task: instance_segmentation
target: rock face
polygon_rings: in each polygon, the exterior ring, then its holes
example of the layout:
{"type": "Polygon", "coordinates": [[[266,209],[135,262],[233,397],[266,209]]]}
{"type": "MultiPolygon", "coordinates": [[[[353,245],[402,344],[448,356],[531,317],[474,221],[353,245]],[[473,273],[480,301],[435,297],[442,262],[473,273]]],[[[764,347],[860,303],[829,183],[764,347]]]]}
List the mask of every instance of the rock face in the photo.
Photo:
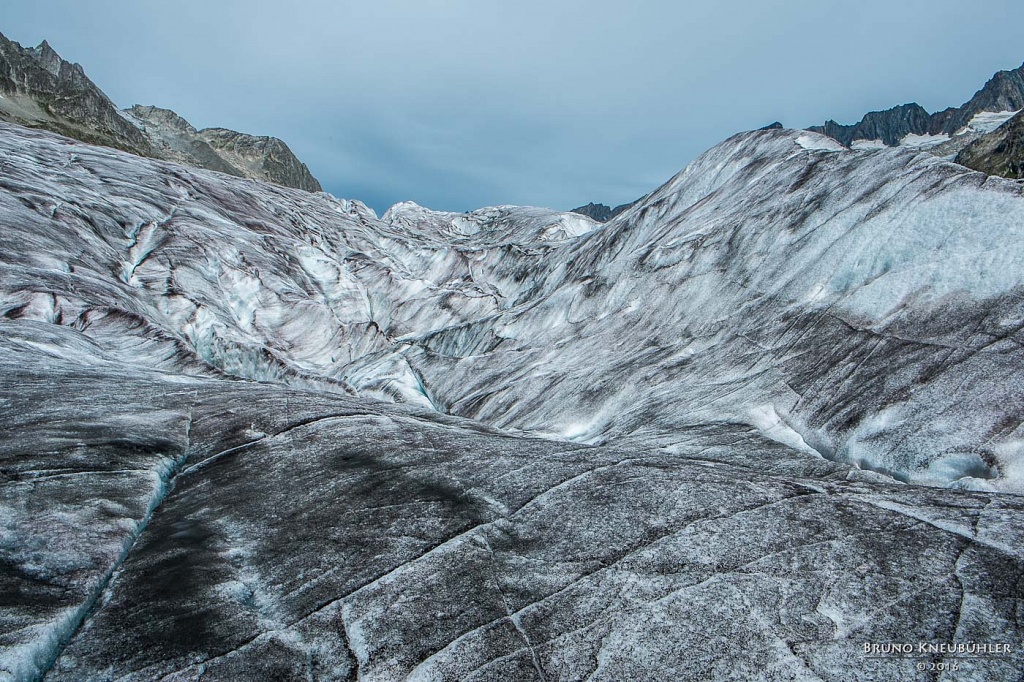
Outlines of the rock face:
{"type": "MultiPolygon", "coordinates": [[[[0,123],[0,644],[0,674],[11,680],[296,679],[337,680],[880,680],[923,679],[913,658],[864,656],[864,643],[990,643],[1008,646],[1010,655],[961,661],[957,680],[1013,680],[1024,666],[1024,380],[1024,251],[1024,187],[904,148],[858,153],[816,133],[773,129],[737,135],[709,152],[605,226],[578,214],[503,205],[457,215],[400,203],[379,218],[362,204],[93,147],[40,131],[0,123]]],[[[924,663],[953,665],[953,657],[934,653],[924,663]]]]}
{"type": "Polygon", "coordinates": [[[87,78],[81,66],[64,61],[45,41],[36,49],[26,49],[0,35],[0,120],[46,129],[91,143],[109,146],[147,156],[152,150],[144,134],[123,117],[108,97],[87,78]]]}
{"type": "Polygon", "coordinates": [[[311,174],[305,164],[301,163],[284,142],[276,138],[265,136],[253,136],[221,128],[212,128],[199,131],[200,138],[204,141],[235,167],[240,168],[247,177],[262,179],[281,185],[318,193],[322,189],[319,183],[311,174]]]}
{"type": "Polygon", "coordinates": [[[220,128],[198,130],[173,111],[151,106],[136,105],[125,111],[136,120],[149,138],[157,157],[199,167],[313,192],[323,191],[321,186],[308,169],[291,151],[284,142],[276,138],[264,136],[253,136],[220,128]]]}
{"type": "Polygon", "coordinates": [[[960,152],[956,158],[956,162],[973,169],[992,175],[1015,179],[1024,178],[1024,113],[1017,115],[994,131],[982,137],[960,152]]]}
{"type": "Polygon", "coordinates": [[[868,113],[859,123],[852,125],[843,125],[829,119],[823,126],[814,126],[808,129],[830,136],[848,147],[855,140],[882,140],[887,146],[897,146],[904,137],[910,134],[924,134],[928,132],[931,119],[927,111],[915,102],[895,107],[888,110],[868,113]]]}
{"type": "Polygon", "coordinates": [[[1016,69],[998,72],[966,103],[957,109],[949,110],[935,115],[932,132],[940,132],[952,135],[967,125],[973,117],[982,112],[1021,111],[1024,107],[1024,65],[1016,69]]]}
{"type": "Polygon", "coordinates": [[[198,130],[173,111],[151,106],[136,105],[124,111],[132,118],[151,141],[155,157],[193,166],[217,171],[240,177],[246,177],[244,173],[227,161],[204,140],[200,136],[198,130]]]}
{"type": "Polygon", "coordinates": [[[587,216],[598,222],[606,222],[617,216],[635,205],[638,202],[634,201],[629,203],[620,205],[613,208],[600,203],[596,204],[592,202],[586,205],[572,209],[572,212],[587,216]]]}
{"type": "Polygon", "coordinates": [[[282,141],[272,137],[248,135],[220,128],[198,131],[171,110],[137,105],[122,113],[87,76],[81,66],[64,61],[45,41],[37,48],[26,49],[0,35],[0,120],[48,130],[90,143],[113,147],[143,156],[164,159],[230,174],[315,192],[321,191],[320,184],[282,141]]]}
{"type": "MultiPolygon", "coordinates": [[[[938,145],[946,139],[949,143],[933,150],[937,155],[955,154],[979,137],[1007,119],[1007,115],[990,127],[983,119],[989,114],[1015,113],[1024,109],[1024,65],[1014,70],[997,72],[970,100],[959,107],[952,107],[932,115],[916,103],[906,104],[883,111],[869,113],[857,124],[845,125],[829,120],[822,126],[813,126],[807,129],[830,136],[847,146],[853,145],[855,141],[879,141],[888,146],[897,146],[906,142],[907,137],[937,138],[926,143],[938,145]]],[[[910,139],[911,146],[920,146],[921,140],[910,139]]]]}

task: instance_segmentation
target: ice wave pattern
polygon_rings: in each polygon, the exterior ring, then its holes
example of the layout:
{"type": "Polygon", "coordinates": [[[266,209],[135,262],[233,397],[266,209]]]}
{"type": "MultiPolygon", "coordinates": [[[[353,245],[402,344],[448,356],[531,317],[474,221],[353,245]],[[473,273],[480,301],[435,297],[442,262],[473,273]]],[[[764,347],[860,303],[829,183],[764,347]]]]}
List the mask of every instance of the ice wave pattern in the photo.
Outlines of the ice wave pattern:
{"type": "Polygon", "coordinates": [[[609,224],[544,209],[504,206],[455,215],[400,203],[380,218],[361,204],[138,158],[11,126],[0,128],[0,680],[302,679],[325,680],[911,679],[915,660],[863,658],[863,642],[969,641],[1007,644],[1014,655],[972,662],[957,679],[1016,679],[1024,657],[1022,517],[1022,482],[1021,287],[1022,188],[910,150],[848,150],[805,132],[763,131],[729,139],[609,224]],[[948,490],[902,485],[895,480],[968,488],[948,490]]]}
{"type": "Polygon", "coordinates": [[[463,214],[434,212],[406,202],[379,218],[363,205],[134,157],[8,126],[0,137],[4,161],[0,200],[0,314],[11,319],[41,320],[71,326],[130,360],[196,374],[224,374],[408,403],[478,420],[507,430],[593,444],[624,439],[670,449],[686,441],[688,429],[710,424],[744,424],[808,455],[844,462],[906,481],[1004,491],[1023,491],[1021,352],[1024,201],[1020,184],[988,177],[911,149],[848,151],[813,133],[771,130],[738,135],[712,150],[609,224],[543,209],[499,206],[463,214]]]}

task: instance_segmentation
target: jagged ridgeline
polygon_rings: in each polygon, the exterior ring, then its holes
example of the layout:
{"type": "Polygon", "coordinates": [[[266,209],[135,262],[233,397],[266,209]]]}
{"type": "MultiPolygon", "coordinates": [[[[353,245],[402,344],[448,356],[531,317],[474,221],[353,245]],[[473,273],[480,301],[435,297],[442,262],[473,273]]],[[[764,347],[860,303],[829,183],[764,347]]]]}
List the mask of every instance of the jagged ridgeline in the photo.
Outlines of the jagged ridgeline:
{"type": "MultiPolygon", "coordinates": [[[[1020,178],[1024,161],[1024,149],[1020,141],[1021,132],[1020,117],[1012,124],[1007,122],[1024,109],[1024,65],[1016,69],[998,72],[965,104],[932,114],[916,103],[903,104],[887,110],[867,113],[857,124],[841,124],[831,119],[821,126],[812,126],[807,129],[831,137],[847,147],[862,149],[900,146],[918,149],[986,173],[1014,179],[1020,178]]],[[[636,201],[613,208],[596,202],[572,210],[601,222],[607,222],[634,205],[636,201]]],[[[780,129],[784,126],[776,121],[763,129],[780,129]]]]}
{"type": "Polygon", "coordinates": [[[598,222],[606,222],[617,216],[630,208],[638,202],[634,201],[629,203],[620,205],[613,208],[603,204],[596,204],[592,202],[586,205],[572,209],[573,212],[589,217],[598,222]]]}
{"type": "Polygon", "coordinates": [[[80,65],[67,62],[46,42],[35,48],[24,48],[0,34],[0,120],[46,129],[93,144],[108,146],[143,156],[174,161],[212,170],[314,192],[322,190],[320,184],[282,141],[273,137],[249,135],[219,128],[197,130],[172,111],[149,106],[135,106],[123,112],[88,78],[80,65]]]}
{"type": "Polygon", "coordinates": [[[959,107],[952,107],[932,114],[916,103],[903,104],[884,111],[869,112],[857,124],[845,125],[829,120],[822,126],[813,126],[809,129],[832,137],[848,147],[866,143],[878,142],[888,146],[907,144],[914,146],[934,146],[946,143],[938,154],[955,153],[1010,117],[1005,115],[1000,118],[995,114],[1013,114],[1024,109],[1024,66],[1013,70],[998,72],[968,101],[959,107]]]}

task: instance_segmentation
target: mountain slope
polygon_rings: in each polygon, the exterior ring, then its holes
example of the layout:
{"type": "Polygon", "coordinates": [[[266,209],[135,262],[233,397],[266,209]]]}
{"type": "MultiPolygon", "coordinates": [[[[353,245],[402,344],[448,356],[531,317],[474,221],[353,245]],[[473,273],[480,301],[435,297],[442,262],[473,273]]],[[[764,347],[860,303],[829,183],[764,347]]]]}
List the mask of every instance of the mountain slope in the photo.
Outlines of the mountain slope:
{"type": "Polygon", "coordinates": [[[955,154],[982,135],[991,131],[1015,113],[1024,109],[1024,65],[1014,70],[997,72],[971,99],[959,107],[954,107],[932,114],[916,103],[906,104],[883,111],[870,112],[857,124],[845,125],[829,120],[822,126],[811,126],[808,130],[828,135],[849,147],[859,141],[866,142],[877,141],[887,146],[906,144],[913,146],[933,146],[932,152],[938,155],[955,154]]]}
{"type": "Polygon", "coordinates": [[[125,111],[151,141],[154,151],[151,156],[192,166],[222,172],[239,177],[247,177],[240,169],[232,165],[199,136],[199,132],[186,120],[170,110],[151,106],[135,105],[125,111]]]}
{"type": "Polygon", "coordinates": [[[45,41],[37,48],[28,49],[0,35],[0,120],[48,130],[90,143],[109,146],[143,156],[158,158],[313,192],[321,191],[320,184],[282,141],[274,137],[248,135],[220,128],[198,131],[173,111],[137,105],[122,113],[86,75],[81,66],[64,61],[45,41]]]}
{"type": "Polygon", "coordinates": [[[200,131],[200,137],[223,157],[236,167],[241,168],[247,177],[261,178],[282,185],[312,192],[322,191],[320,184],[310,173],[305,164],[301,163],[284,142],[276,138],[265,136],[253,136],[222,128],[210,128],[200,131]]]}
{"type": "Polygon", "coordinates": [[[139,124],[151,141],[157,157],[242,177],[260,180],[312,192],[322,191],[321,185],[283,142],[275,137],[253,136],[221,128],[213,128],[198,130],[173,111],[150,106],[136,105],[125,111],[139,124]]]}
{"type": "Polygon", "coordinates": [[[1024,114],[1018,114],[994,131],[978,139],[958,154],[956,162],[973,169],[992,175],[1016,179],[1024,178],[1024,114]]]}
{"type": "Polygon", "coordinates": [[[0,35],[0,120],[51,130],[92,143],[105,145],[142,155],[151,154],[150,143],[141,132],[120,114],[115,105],[86,76],[81,66],[64,61],[45,41],[36,49],[28,49],[0,35]]]}

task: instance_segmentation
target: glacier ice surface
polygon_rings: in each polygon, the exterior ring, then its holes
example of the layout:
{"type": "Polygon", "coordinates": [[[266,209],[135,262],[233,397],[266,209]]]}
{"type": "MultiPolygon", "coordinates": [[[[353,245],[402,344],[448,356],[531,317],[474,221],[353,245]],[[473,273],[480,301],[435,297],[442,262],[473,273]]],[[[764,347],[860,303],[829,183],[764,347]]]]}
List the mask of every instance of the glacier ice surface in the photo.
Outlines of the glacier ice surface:
{"type": "Polygon", "coordinates": [[[158,679],[162,677],[365,679],[670,679],[698,669],[704,679],[901,679],[913,675],[912,660],[864,660],[855,654],[862,641],[965,639],[1010,643],[1015,656],[976,663],[974,679],[1013,679],[1024,647],[1019,619],[1024,479],[1022,352],[1024,199],[1020,184],[985,176],[909,148],[851,152],[811,133],[777,130],[741,134],[720,144],[608,224],[541,208],[498,206],[458,215],[400,203],[379,217],[363,205],[103,150],[45,133],[4,125],[0,127],[0,441],[1,679],[158,679]]]}

